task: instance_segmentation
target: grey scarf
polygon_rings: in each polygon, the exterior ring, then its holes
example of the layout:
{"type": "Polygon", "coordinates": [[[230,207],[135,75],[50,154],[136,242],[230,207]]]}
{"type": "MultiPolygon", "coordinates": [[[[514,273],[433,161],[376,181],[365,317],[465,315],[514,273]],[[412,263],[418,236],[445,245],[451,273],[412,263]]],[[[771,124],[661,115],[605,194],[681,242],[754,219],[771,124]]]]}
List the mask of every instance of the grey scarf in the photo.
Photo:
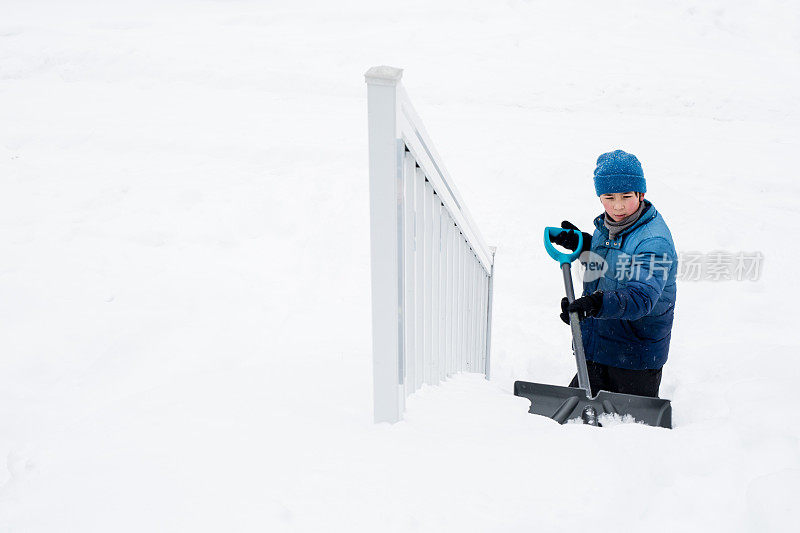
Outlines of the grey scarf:
{"type": "Polygon", "coordinates": [[[609,235],[612,240],[617,238],[618,235],[625,230],[630,227],[639,219],[645,208],[644,200],[642,200],[639,207],[636,212],[619,221],[614,221],[606,212],[604,215],[604,225],[609,231],[609,235]]]}

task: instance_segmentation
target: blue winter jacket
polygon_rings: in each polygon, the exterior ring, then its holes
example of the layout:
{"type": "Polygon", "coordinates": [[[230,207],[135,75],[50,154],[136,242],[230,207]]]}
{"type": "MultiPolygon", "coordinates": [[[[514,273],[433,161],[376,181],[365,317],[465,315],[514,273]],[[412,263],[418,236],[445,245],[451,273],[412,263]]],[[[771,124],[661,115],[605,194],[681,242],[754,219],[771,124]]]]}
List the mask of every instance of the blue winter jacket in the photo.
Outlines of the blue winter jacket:
{"type": "Polygon", "coordinates": [[[676,295],[677,256],[671,234],[664,220],[649,201],[645,200],[645,209],[637,222],[612,240],[600,214],[594,221],[596,228],[593,235],[591,249],[593,255],[584,279],[584,296],[599,290],[603,292],[602,308],[596,317],[584,319],[581,326],[586,358],[595,362],[624,369],[659,369],[667,361],[676,295]],[[605,271],[597,270],[598,265],[604,265],[605,271]]]}

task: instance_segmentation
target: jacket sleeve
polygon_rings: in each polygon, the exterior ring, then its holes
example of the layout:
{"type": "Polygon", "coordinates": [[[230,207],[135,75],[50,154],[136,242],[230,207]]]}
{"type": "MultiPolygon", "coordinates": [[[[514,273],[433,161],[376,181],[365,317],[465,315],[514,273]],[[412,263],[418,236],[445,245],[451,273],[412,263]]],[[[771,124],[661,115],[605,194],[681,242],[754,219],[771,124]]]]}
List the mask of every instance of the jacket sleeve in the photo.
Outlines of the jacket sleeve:
{"type": "Polygon", "coordinates": [[[607,319],[636,320],[649,314],[661,295],[667,280],[670,269],[675,258],[670,245],[665,239],[657,237],[644,240],[637,246],[633,256],[623,256],[615,271],[618,279],[627,282],[625,286],[616,290],[604,292],[602,308],[596,318],[607,319]]]}

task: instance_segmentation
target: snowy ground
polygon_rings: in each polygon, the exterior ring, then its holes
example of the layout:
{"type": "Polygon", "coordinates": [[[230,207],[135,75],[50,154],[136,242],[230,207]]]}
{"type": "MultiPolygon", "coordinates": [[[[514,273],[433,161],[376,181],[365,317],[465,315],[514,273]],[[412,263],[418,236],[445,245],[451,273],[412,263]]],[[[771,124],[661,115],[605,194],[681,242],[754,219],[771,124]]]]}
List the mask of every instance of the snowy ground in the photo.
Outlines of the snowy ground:
{"type": "Polygon", "coordinates": [[[796,284],[800,149],[800,8],[791,1],[548,2],[494,1],[324,2],[39,2],[3,0],[0,21],[0,457],[7,457],[7,470],[0,474],[0,531],[458,531],[559,530],[632,531],[789,530],[800,489],[800,417],[793,391],[800,375],[796,284]],[[497,246],[492,381],[465,374],[411,397],[403,423],[372,425],[365,70],[378,63],[403,67],[406,87],[488,243],[497,246]],[[759,282],[683,282],[679,287],[675,329],[661,394],[673,400],[674,431],[625,424],[600,430],[527,415],[527,402],[510,394],[514,378],[563,384],[573,373],[568,330],[559,322],[560,274],[539,243],[541,228],[567,218],[585,228],[600,210],[590,179],[597,154],[617,147],[632,151],[643,160],[650,198],[666,217],[680,251],[763,252],[763,272],[759,282]]]}

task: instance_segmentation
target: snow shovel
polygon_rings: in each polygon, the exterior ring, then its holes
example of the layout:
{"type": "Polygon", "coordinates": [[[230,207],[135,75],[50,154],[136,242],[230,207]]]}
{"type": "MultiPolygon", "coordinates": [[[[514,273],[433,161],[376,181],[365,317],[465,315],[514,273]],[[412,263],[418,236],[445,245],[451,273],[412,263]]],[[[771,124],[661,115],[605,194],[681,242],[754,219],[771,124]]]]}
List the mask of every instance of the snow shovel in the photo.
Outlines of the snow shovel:
{"type": "MultiPolygon", "coordinates": [[[[527,398],[531,401],[530,413],[546,416],[561,424],[573,419],[580,418],[583,423],[598,426],[602,425],[602,414],[622,417],[623,421],[631,420],[625,415],[630,415],[636,422],[672,429],[670,400],[602,391],[592,398],[578,315],[574,312],[569,314],[573,341],[573,348],[577,366],[578,388],[520,381],[514,383],[514,395],[527,398]]],[[[546,227],[544,234],[544,244],[549,255],[561,264],[567,299],[572,303],[575,299],[570,265],[579,256],[582,249],[583,237],[582,232],[560,228],[546,227]],[[572,231],[578,235],[578,246],[572,254],[563,253],[557,250],[550,241],[550,237],[563,231],[572,231]]]]}

